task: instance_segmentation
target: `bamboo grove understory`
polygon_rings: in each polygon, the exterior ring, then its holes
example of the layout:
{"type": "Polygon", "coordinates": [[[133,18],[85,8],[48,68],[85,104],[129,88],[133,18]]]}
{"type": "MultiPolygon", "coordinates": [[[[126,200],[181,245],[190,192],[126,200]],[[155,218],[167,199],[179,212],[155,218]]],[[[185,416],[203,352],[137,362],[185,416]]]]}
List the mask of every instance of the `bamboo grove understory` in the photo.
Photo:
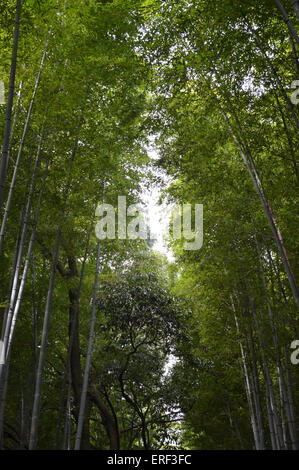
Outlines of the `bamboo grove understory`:
{"type": "Polygon", "coordinates": [[[299,415],[298,252],[299,52],[299,0],[234,1],[230,0],[4,0],[0,5],[0,126],[2,141],[0,168],[0,438],[0,449],[129,450],[205,449],[216,450],[298,450],[299,415]],[[121,232],[119,197],[125,195],[127,205],[144,203],[143,194],[154,189],[166,207],[203,204],[203,243],[200,249],[186,249],[186,241],[170,230],[167,236],[169,256],[157,250],[153,237],[131,239],[121,232]],[[113,206],[115,239],[97,237],[98,204],[113,206]]]}

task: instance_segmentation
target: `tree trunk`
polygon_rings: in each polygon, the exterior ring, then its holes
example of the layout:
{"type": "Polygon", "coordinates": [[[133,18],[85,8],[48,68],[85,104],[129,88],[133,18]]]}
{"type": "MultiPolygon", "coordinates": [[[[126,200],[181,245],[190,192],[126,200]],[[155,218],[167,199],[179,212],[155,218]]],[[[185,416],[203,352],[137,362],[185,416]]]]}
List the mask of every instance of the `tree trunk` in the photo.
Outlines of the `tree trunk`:
{"type": "Polygon", "coordinates": [[[17,63],[18,43],[20,24],[20,19],[22,7],[22,3],[21,0],[17,0],[16,5],[16,17],[14,35],[14,39],[12,55],[10,75],[9,89],[6,112],[6,117],[4,131],[4,135],[2,151],[2,156],[0,164],[0,217],[2,213],[7,174],[7,165],[8,155],[10,144],[10,139],[11,121],[13,104],[15,83],[16,67],[17,63]]]}
{"type": "MultiPolygon", "coordinates": [[[[8,357],[12,337],[17,316],[21,301],[26,280],[34,238],[33,234],[33,239],[29,245],[29,256],[25,263],[24,273],[21,282],[19,293],[18,292],[19,277],[22,265],[22,261],[25,245],[26,236],[28,227],[31,210],[32,200],[35,184],[35,180],[36,170],[39,162],[42,140],[42,136],[41,138],[35,162],[35,167],[31,178],[31,182],[27,202],[19,247],[18,251],[16,264],[10,297],[8,313],[5,319],[3,342],[3,346],[5,357],[8,357]]],[[[42,187],[39,204],[40,203],[43,191],[42,187]]],[[[0,381],[1,379],[2,371],[0,367],[0,381]]],[[[35,227],[32,233],[35,234],[35,227]]],[[[37,225],[38,218],[37,217],[36,223],[37,225]]],[[[43,182],[44,184],[45,178],[43,182]]],[[[39,215],[39,208],[38,213],[39,215]]]]}
{"type": "MultiPolygon", "coordinates": [[[[98,280],[100,263],[101,247],[101,238],[99,238],[97,254],[96,263],[96,270],[95,274],[93,291],[91,319],[87,354],[84,374],[82,390],[81,395],[80,407],[77,430],[75,444],[75,450],[80,450],[81,446],[81,438],[83,426],[84,418],[84,413],[85,407],[88,388],[89,373],[91,361],[91,357],[93,344],[95,323],[96,315],[96,305],[98,289],[98,280]]],[[[104,183],[103,196],[103,204],[104,202],[105,184],[104,183]]]]}
{"type": "MultiPolygon", "coordinates": [[[[80,298],[83,280],[84,279],[85,267],[89,249],[90,240],[93,228],[94,220],[93,216],[88,236],[83,261],[81,269],[78,289],[69,289],[70,308],[69,309],[69,345],[67,355],[66,367],[63,380],[62,389],[61,405],[59,415],[56,436],[56,449],[59,449],[59,443],[65,398],[64,400],[67,383],[69,383],[68,390],[68,396],[70,387],[72,384],[71,374],[72,366],[72,361],[73,345],[75,337],[77,342],[77,351],[78,353],[75,360],[75,366],[79,371],[79,378],[82,375],[80,363],[79,338],[79,308],[80,298]]],[[[69,274],[74,277],[78,277],[78,273],[75,258],[68,258],[69,270],[69,274]]],[[[66,407],[66,425],[69,426],[67,417],[69,412],[68,413],[69,399],[68,397],[66,407]]],[[[78,387],[78,397],[81,395],[81,389],[82,383],[78,387]]],[[[80,400],[78,398],[77,402],[77,407],[79,411],[80,400]]],[[[66,433],[64,433],[64,443],[66,443],[66,433]]]]}
{"type": "Polygon", "coordinates": [[[12,343],[15,329],[19,310],[23,296],[24,289],[31,260],[32,253],[35,239],[36,230],[38,223],[43,195],[45,186],[45,183],[48,171],[48,164],[45,170],[44,175],[42,186],[40,192],[38,204],[36,212],[33,226],[30,238],[28,248],[25,262],[22,276],[19,289],[18,294],[14,308],[11,326],[9,337],[8,346],[8,351],[10,350],[12,343]]]}
{"type": "MultiPolygon", "coordinates": [[[[285,417],[287,417],[289,427],[289,431],[292,445],[292,448],[296,448],[297,444],[296,433],[294,433],[293,424],[293,418],[294,412],[291,408],[291,403],[289,402],[281,359],[278,336],[274,314],[271,305],[267,287],[264,269],[262,256],[259,245],[256,235],[255,236],[255,241],[260,264],[260,268],[262,279],[262,283],[264,288],[265,298],[267,306],[270,322],[273,337],[273,341],[276,353],[277,365],[279,384],[279,392],[281,404],[281,409],[282,425],[284,429],[285,423],[285,417]]],[[[284,444],[286,450],[287,448],[287,444],[286,429],[283,434],[284,434],[284,444]]],[[[282,326],[285,327],[284,320],[282,318],[282,326]]]]}
{"type": "Polygon", "coordinates": [[[15,107],[15,111],[12,125],[10,135],[10,141],[7,158],[7,162],[6,175],[8,172],[9,166],[10,154],[11,148],[13,144],[14,133],[18,115],[19,111],[20,102],[21,100],[21,95],[23,86],[23,82],[22,79],[19,85],[19,89],[17,95],[17,101],[15,107]]]}
{"type": "Polygon", "coordinates": [[[29,446],[29,450],[36,450],[38,439],[38,428],[40,413],[43,376],[46,354],[46,349],[52,304],[56,269],[61,239],[61,227],[59,227],[57,234],[50,277],[47,300],[44,319],[39,359],[37,371],[33,407],[31,424],[29,446]]]}
{"type": "MultiPolygon", "coordinates": [[[[259,436],[257,424],[252,398],[252,394],[250,382],[247,365],[246,358],[241,340],[239,338],[239,343],[242,361],[244,375],[245,383],[245,388],[250,414],[251,423],[254,439],[255,445],[255,449],[259,451],[260,445],[259,440],[259,436]]],[[[238,321],[233,301],[231,297],[236,327],[238,336],[240,337],[240,330],[238,321]]]]}
{"type": "MultiPolygon", "coordinates": [[[[274,0],[275,3],[277,7],[281,13],[286,24],[290,32],[293,36],[299,46],[299,37],[296,31],[292,22],[291,22],[289,17],[283,5],[280,1],[281,0],[274,0]]],[[[296,13],[297,15],[297,10],[296,13]]]]}
{"type": "MultiPolygon", "coordinates": [[[[38,438],[38,424],[40,415],[41,399],[41,394],[45,361],[48,333],[52,308],[52,303],[55,279],[59,253],[62,234],[62,226],[60,225],[58,229],[53,256],[48,292],[44,318],[41,343],[39,360],[37,369],[35,389],[34,399],[30,432],[29,449],[32,450],[36,449],[38,438]]],[[[66,205],[71,183],[72,171],[78,145],[79,136],[77,135],[71,158],[70,167],[68,175],[68,182],[63,197],[62,220],[64,220],[66,213],[66,205]]]]}
{"type": "Polygon", "coordinates": [[[37,90],[39,85],[42,71],[44,62],[46,57],[46,53],[48,44],[48,41],[47,41],[40,65],[39,71],[36,80],[35,85],[30,104],[28,110],[26,121],[24,127],[20,145],[19,148],[14,170],[11,183],[9,192],[6,204],[1,227],[0,238],[0,254],[2,248],[4,235],[9,212],[17,176],[19,165],[23,150],[32,112],[33,107],[37,90]]]}
{"type": "Polygon", "coordinates": [[[240,153],[247,168],[263,207],[266,216],[273,234],[274,240],[281,256],[294,298],[299,310],[299,292],[293,272],[291,268],[288,256],[282,237],[271,207],[266,198],[263,186],[261,182],[252,157],[249,147],[246,145],[247,156],[244,152],[240,143],[233,130],[227,115],[223,112],[224,119],[227,123],[232,136],[238,146],[240,153]]]}
{"type": "Polygon", "coordinates": [[[111,414],[101,398],[97,389],[94,384],[89,388],[88,393],[92,400],[98,408],[101,414],[104,426],[107,432],[110,442],[110,450],[119,450],[119,439],[118,432],[113,415],[111,414]]]}

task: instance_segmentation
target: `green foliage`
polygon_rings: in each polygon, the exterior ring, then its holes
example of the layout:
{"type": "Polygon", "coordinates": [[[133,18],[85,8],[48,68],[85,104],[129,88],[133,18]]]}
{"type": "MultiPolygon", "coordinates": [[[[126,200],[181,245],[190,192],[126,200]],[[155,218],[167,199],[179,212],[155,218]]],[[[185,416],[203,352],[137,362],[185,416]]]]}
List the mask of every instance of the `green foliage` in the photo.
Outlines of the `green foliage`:
{"type": "MultiPolygon", "coordinates": [[[[298,280],[298,108],[291,102],[292,82],[298,78],[298,46],[272,1],[253,2],[193,0],[128,0],[50,1],[24,0],[21,18],[15,94],[7,182],[11,182],[17,156],[43,53],[48,48],[21,157],[6,229],[0,267],[0,317],[4,324],[11,291],[15,250],[19,247],[22,228],[27,227],[22,262],[23,268],[36,212],[40,211],[30,265],[12,346],[4,427],[4,449],[28,448],[35,378],[54,247],[59,226],[62,232],[47,349],[38,442],[39,449],[73,448],[88,341],[92,294],[98,241],[94,232],[95,207],[103,200],[116,208],[119,195],[127,196],[127,205],[140,200],[143,188],[158,180],[153,169],[165,172],[173,180],[169,187],[161,189],[163,198],[170,203],[204,204],[204,245],[199,251],[185,251],[184,240],[168,240],[176,261],[171,263],[152,251],[143,240],[104,240],[101,248],[99,289],[95,333],[82,447],[101,449],[249,449],[256,448],[251,417],[262,418],[265,431],[264,448],[274,448],[269,407],[270,396],[284,440],[276,448],[294,448],[288,405],[293,399],[295,427],[298,422],[299,394],[297,367],[289,363],[289,345],[298,335],[298,312],[280,255],[240,151],[250,152],[283,241],[294,275],[298,280]],[[34,162],[40,144],[41,158],[36,170],[29,227],[21,216],[29,194],[34,162]],[[159,158],[153,163],[148,156],[147,145],[154,139],[159,158]],[[72,328],[76,332],[68,365],[72,328]],[[39,196],[46,176],[41,204],[39,196]],[[246,366],[251,389],[246,385],[246,366]],[[68,385],[72,391],[66,401],[68,385]]],[[[10,0],[0,4],[0,78],[8,91],[16,3],[10,0]]],[[[291,2],[283,1],[293,24],[299,29],[291,2]]],[[[0,133],[5,131],[5,106],[0,106],[0,133]]]]}

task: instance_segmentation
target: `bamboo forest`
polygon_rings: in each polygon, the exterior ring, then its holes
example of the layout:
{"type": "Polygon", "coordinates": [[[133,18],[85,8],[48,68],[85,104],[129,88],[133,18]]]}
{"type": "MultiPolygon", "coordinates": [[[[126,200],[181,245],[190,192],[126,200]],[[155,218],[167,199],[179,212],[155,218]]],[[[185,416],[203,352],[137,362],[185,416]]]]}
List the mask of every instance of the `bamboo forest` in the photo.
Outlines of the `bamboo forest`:
{"type": "Polygon", "coordinates": [[[0,0],[0,380],[0,450],[51,451],[202,451],[299,450],[299,263],[298,254],[299,118],[299,0],[0,0]]]}

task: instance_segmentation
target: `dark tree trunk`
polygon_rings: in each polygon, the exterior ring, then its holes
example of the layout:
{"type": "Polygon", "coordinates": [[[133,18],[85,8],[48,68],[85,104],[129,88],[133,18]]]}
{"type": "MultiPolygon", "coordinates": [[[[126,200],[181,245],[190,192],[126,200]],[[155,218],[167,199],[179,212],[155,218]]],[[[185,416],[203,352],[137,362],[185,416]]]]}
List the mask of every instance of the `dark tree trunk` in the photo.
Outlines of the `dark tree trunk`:
{"type": "Polygon", "coordinates": [[[13,47],[11,65],[10,78],[9,89],[6,112],[6,117],[4,131],[4,135],[2,151],[2,156],[0,166],[0,216],[2,211],[4,197],[4,193],[6,184],[7,170],[7,164],[10,142],[11,121],[14,95],[15,83],[16,68],[17,62],[18,42],[20,25],[20,18],[21,14],[22,4],[21,0],[17,0],[16,7],[16,16],[13,47]]]}

